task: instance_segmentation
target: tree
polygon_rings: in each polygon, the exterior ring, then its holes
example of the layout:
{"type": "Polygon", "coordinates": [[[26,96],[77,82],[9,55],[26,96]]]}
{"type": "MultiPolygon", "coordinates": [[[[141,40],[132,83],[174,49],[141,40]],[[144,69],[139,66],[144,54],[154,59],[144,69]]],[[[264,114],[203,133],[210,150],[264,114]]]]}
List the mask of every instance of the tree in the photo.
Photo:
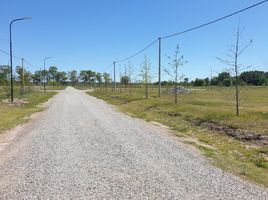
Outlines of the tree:
{"type": "Polygon", "coordinates": [[[145,85],[145,96],[147,100],[149,98],[148,89],[148,84],[151,80],[151,73],[150,75],[151,68],[151,64],[146,55],[144,55],[144,60],[142,64],[141,63],[141,68],[140,72],[141,72],[140,76],[142,77],[142,81],[145,85]]]}
{"type": "Polygon", "coordinates": [[[83,83],[88,84],[89,84],[90,87],[91,85],[91,83],[95,81],[95,74],[96,76],[95,72],[94,72],[90,70],[81,70],[79,76],[79,77],[82,81],[83,83]]]}
{"type": "Polygon", "coordinates": [[[219,58],[217,59],[224,63],[229,67],[230,72],[232,72],[234,73],[235,81],[235,103],[236,113],[237,117],[239,115],[240,99],[240,84],[239,75],[243,69],[239,63],[239,58],[246,49],[252,44],[252,40],[250,40],[248,44],[242,47],[241,48],[240,41],[240,40],[242,33],[241,29],[240,31],[240,26],[238,26],[235,36],[236,41],[234,42],[236,43],[228,47],[229,52],[232,54],[227,56],[231,59],[229,60],[224,60],[219,58]]]}
{"type": "Polygon", "coordinates": [[[48,78],[47,80],[48,74],[48,70],[42,70],[41,73],[41,79],[43,83],[44,84],[48,83],[48,78]]]}
{"type": "Polygon", "coordinates": [[[127,76],[122,76],[120,81],[122,85],[126,86],[124,87],[126,88],[130,81],[129,77],[127,76]]]}
{"type": "Polygon", "coordinates": [[[212,83],[210,84],[216,86],[219,85],[219,81],[218,77],[213,77],[210,82],[212,83]]]}
{"type": "Polygon", "coordinates": [[[131,86],[132,82],[132,77],[134,73],[134,67],[131,62],[130,60],[128,63],[128,72],[129,84],[129,88],[130,94],[131,96],[132,88],[132,84],[131,86]]]}
{"type": "Polygon", "coordinates": [[[175,52],[173,56],[174,57],[167,56],[168,60],[169,58],[168,66],[169,64],[169,68],[165,69],[165,72],[167,72],[167,74],[174,78],[174,84],[175,82],[174,90],[175,88],[175,93],[174,97],[175,99],[174,101],[176,105],[177,103],[177,99],[178,81],[183,78],[183,74],[181,77],[178,77],[178,71],[179,67],[180,67],[187,63],[188,62],[184,60],[184,56],[182,54],[180,57],[179,52],[180,49],[178,43],[176,46],[175,52]]]}
{"type": "Polygon", "coordinates": [[[57,72],[56,77],[56,81],[63,85],[65,84],[68,79],[67,74],[67,73],[63,71],[61,72],[57,72]]]}
{"type": "Polygon", "coordinates": [[[225,83],[228,79],[230,83],[231,77],[231,76],[229,72],[221,72],[220,74],[219,72],[218,79],[218,85],[224,85],[224,81],[225,83]]]}
{"type": "Polygon", "coordinates": [[[35,71],[35,72],[32,76],[34,84],[40,84],[41,86],[41,72],[39,71],[35,71]]]}
{"type": "Polygon", "coordinates": [[[18,76],[17,75],[17,80],[21,83],[21,87],[20,91],[21,93],[25,93],[25,84],[29,83],[31,76],[31,72],[28,71],[24,68],[20,66],[17,66],[16,68],[16,72],[18,76]]]}
{"type": "Polygon", "coordinates": [[[206,86],[209,86],[210,84],[209,78],[208,77],[204,79],[204,81],[206,86]]]}
{"type": "Polygon", "coordinates": [[[9,96],[9,88],[10,72],[10,66],[6,65],[1,65],[0,68],[0,85],[5,86],[3,87],[6,92],[7,92],[7,96],[9,96]]]}
{"type": "Polygon", "coordinates": [[[102,77],[101,73],[97,72],[96,75],[96,79],[99,85],[102,83],[102,77]]]}
{"type": "Polygon", "coordinates": [[[77,71],[75,70],[70,71],[68,73],[68,77],[73,87],[76,83],[77,85],[78,79],[77,71]]]}
{"type": "Polygon", "coordinates": [[[0,68],[0,84],[3,85],[7,85],[9,81],[10,77],[10,66],[6,65],[1,65],[0,68]]]}
{"type": "Polygon", "coordinates": [[[205,85],[205,81],[202,79],[200,79],[196,78],[193,83],[194,86],[204,86],[205,85]]]}
{"type": "Polygon", "coordinates": [[[189,82],[189,78],[185,77],[183,80],[184,85],[185,84],[188,84],[189,82]]]}
{"type": "Polygon", "coordinates": [[[106,90],[108,90],[108,86],[111,81],[110,74],[106,73],[103,73],[104,82],[105,84],[106,90]]]}
{"type": "Polygon", "coordinates": [[[264,71],[246,71],[248,72],[244,72],[240,74],[240,80],[244,82],[249,85],[253,85],[257,86],[260,85],[264,85],[265,83],[265,75],[264,71]]]}
{"type": "Polygon", "coordinates": [[[52,79],[53,90],[54,88],[54,83],[56,79],[57,74],[58,72],[57,67],[53,66],[50,66],[48,70],[48,76],[51,81],[52,79]]]}

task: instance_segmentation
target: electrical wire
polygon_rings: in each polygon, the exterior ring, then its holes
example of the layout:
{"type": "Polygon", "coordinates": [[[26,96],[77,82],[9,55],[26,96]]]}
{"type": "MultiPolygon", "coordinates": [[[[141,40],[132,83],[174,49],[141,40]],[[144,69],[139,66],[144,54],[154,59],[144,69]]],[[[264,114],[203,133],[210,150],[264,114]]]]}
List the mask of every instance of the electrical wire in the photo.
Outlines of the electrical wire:
{"type": "Polygon", "coordinates": [[[155,44],[158,40],[157,38],[156,40],[155,40],[145,47],[136,53],[131,56],[128,57],[120,60],[114,61],[117,63],[123,62],[131,59],[134,57],[135,57],[150,47],[155,44]]]}
{"type": "MultiPolygon", "coordinates": [[[[20,60],[23,59],[25,63],[27,63],[30,67],[35,68],[30,62],[25,59],[21,57],[19,57],[13,54],[12,57],[20,60]]],[[[9,53],[5,51],[0,49],[0,53],[1,52],[9,56],[10,56],[10,53],[9,53]]],[[[29,70],[30,69],[26,66],[24,66],[25,68],[29,70]]]]}
{"type": "Polygon", "coordinates": [[[265,3],[268,2],[268,0],[265,0],[250,6],[237,11],[227,15],[211,21],[195,27],[179,32],[162,37],[161,39],[164,39],[172,37],[186,33],[201,28],[212,24],[223,20],[227,18],[229,18],[233,16],[248,10],[265,3]]]}
{"type": "MultiPolygon", "coordinates": [[[[227,18],[229,18],[233,16],[246,11],[253,8],[265,3],[268,2],[268,0],[264,0],[262,1],[257,3],[242,9],[227,15],[214,20],[208,22],[192,28],[184,30],[184,31],[179,32],[164,36],[165,37],[160,37],[155,40],[136,53],[130,56],[120,60],[114,61],[117,63],[123,62],[131,59],[134,57],[135,57],[150,47],[154,44],[160,39],[165,39],[179,35],[196,30],[201,28],[212,24],[223,20],[227,18]]],[[[110,65],[105,71],[111,67],[110,65]]]]}
{"type": "MultiPolygon", "coordinates": [[[[5,51],[0,49],[0,53],[1,52],[9,56],[11,55],[9,53],[5,51]]],[[[11,56],[17,59],[21,59],[23,58],[13,55],[11,56]]]]}
{"type": "Polygon", "coordinates": [[[110,68],[112,67],[114,63],[111,63],[106,69],[105,67],[105,70],[102,71],[105,72],[110,68]]]}

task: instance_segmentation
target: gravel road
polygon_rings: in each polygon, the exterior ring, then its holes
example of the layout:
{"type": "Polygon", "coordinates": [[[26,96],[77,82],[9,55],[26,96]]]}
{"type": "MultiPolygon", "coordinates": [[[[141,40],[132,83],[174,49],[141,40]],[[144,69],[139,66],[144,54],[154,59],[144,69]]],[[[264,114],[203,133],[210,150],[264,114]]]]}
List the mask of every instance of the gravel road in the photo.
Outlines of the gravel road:
{"type": "Polygon", "coordinates": [[[180,143],[161,128],[127,116],[117,111],[111,106],[102,101],[87,95],[83,92],[70,87],[56,95],[49,105],[48,109],[30,123],[28,127],[21,130],[19,136],[0,153],[0,199],[124,199],[202,199],[206,200],[227,199],[243,200],[268,199],[268,191],[262,187],[249,183],[212,166],[194,150],[180,143]]]}

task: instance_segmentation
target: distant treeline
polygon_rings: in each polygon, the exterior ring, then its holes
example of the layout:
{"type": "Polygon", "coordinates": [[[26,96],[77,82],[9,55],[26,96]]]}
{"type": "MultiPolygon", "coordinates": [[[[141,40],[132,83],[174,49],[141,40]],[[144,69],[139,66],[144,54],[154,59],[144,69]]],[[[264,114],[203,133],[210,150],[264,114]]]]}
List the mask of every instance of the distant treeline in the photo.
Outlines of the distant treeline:
{"type": "MultiPolygon", "coordinates": [[[[24,68],[17,66],[15,70],[14,78],[15,82],[19,83],[30,84],[36,84],[36,85],[44,83],[44,82],[49,85],[73,85],[82,84],[90,86],[105,85],[112,83],[112,78],[111,80],[110,74],[106,73],[101,74],[101,73],[90,70],[84,70],[78,71],[74,70],[66,72],[64,71],[58,71],[57,67],[52,66],[47,70],[35,71],[35,73],[32,73],[24,68]]],[[[231,76],[229,72],[223,72],[212,78],[207,78],[203,79],[197,78],[194,80],[190,81],[190,79],[186,77],[181,80],[180,84],[186,85],[199,86],[230,86],[235,85],[236,81],[235,77],[231,76]]],[[[238,79],[240,85],[244,85],[261,86],[268,85],[268,72],[260,71],[247,71],[240,74],[238,79]]],[[[0,85],[8,85],[10,78],[10,67],[6,65],[0,65],[0,85]]],[[[121,77],[119,82],[123,85],[127,85],[132,82],[133,83],[127,75],[121,77]]],[[[161,85],[174,85],[174,81],[163,81],[161,85]]]]}
{"type": "MultiPolygon", "coordinates": [[[[231,76],[230,73],[226,72],[221,72],[223,73],[218,74],[218,76],[214,76],[213,78],[207,78],[203,79],[197,78],[195,80],[189,81],[189,78],[184,78],[180,83],[184,85],[201,86],[224,86],[228,87],[234,85],[235,85],[236,81],[235,77],[231,76]]],[[[238,78],[240,86],[241,85],[264,86],[268,85],[268,72],[260,71],[247,71],[242,73],[241,73],[238,78]]],[[[162,85],[171,85],[174,83],[171,81],[164,81],[163,80],[162,85]]]]}
{"type": "MultiPolygon", "coordinates": [[[[17,66],[15,70],[14,77],[14,82],[20,84],[20,83],[27,84],[33,84],[37,85],[45,83],[49,85],[75,85],[79,83],[91,85],[92,84],[101,84],[104,77],[107,82],[105,75],[91,70],[80,70],[82,71],[78,72],[75,70],[69,71],[67,72],[63,71],[59,71],[56,66],[52,66],[47,70],[39,70],[32,73],[26,69],[21,67],[22,66],[17,66]]],[[[0,65],[0,85],[7,85],[10,81],[10,67],[6,65],[2,65],[1,67],[0,65]]],[[[108,81],[112,80],[109,77],[108,81]]]]}

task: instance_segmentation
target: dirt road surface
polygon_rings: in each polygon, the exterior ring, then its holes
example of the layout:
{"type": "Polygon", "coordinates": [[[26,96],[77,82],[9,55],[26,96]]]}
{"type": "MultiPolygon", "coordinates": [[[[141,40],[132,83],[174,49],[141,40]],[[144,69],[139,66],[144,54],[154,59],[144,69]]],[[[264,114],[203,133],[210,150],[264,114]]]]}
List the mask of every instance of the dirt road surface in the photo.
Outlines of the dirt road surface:
{"type": "Polygon", "coordinates": [[[11,199],[166,199],[202,199],[207,200],[214,199],[232,199],[239,200],[268,199],[268,193],[266,189],[244,181],[237,177],[210,165],[207,160],[192,149],[174,139],[161,128],[127,116],[117,111],[111,106],[102,101],[88,95],[81,91],[69,87],[55,96],[49,104],[47,109],[21,129],[17,131],[16,135],[7,141],[6,137],[0,138],[0,196],[0,200],[11,199]]]}

